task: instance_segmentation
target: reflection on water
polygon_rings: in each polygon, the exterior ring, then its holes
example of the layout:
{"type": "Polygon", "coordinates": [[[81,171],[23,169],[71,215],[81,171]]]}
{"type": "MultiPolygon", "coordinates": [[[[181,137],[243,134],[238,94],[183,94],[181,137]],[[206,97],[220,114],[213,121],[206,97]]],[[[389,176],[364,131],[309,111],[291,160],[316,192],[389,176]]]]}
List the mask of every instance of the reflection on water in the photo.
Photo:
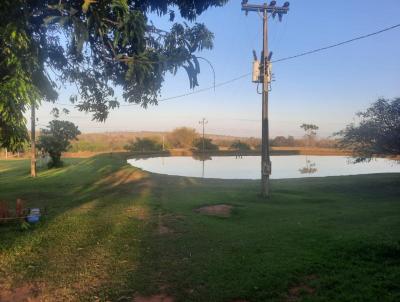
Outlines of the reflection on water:
{"type": "Polygon", "coordinates": [[[202,161],[212,160],[212,157],[210,155],[204,154],[196,154],[191,157],[195,160],[202,161]]]}
{"type": "MultiPolygon", "coordinates": [[[[260,156],[245,156],[241,158],[233,156],[219,156],[211,157],[202,155],[193,157],[164,157],[141,159],[132,159],[128,161],[132,165],[143,169],[152,172],[164,174],[194,177],[218,178],[233,179],[260,179],[261,161],[260,156]]],[[[400,173],[400,165],[394,161],[383,159],[375,159],[370,162],[352,164],[346,156],[311,156],[293,155],[291,156],[272,156],[271,159],[273,168],[271,178],[275,179],[307,177],[313,177],[378,173],[400,173]]]]}
{"type": "Polygon", "coordinates": [[[202,172],[201,177],[204,178],[205,176],[205,161],[210,160],[212,160],[212,157],[206,154],[196,154],[191,157],[195,160],[197,160],[202,162],[202,172]]]}
{"type": "Polygon", "coordinates": [[[306,159],[306,165],[298,170],[302,174],[313,174],[317,172],[319,170],[316,167],[316,163],[309,160],[307,156],[306,159]]]}

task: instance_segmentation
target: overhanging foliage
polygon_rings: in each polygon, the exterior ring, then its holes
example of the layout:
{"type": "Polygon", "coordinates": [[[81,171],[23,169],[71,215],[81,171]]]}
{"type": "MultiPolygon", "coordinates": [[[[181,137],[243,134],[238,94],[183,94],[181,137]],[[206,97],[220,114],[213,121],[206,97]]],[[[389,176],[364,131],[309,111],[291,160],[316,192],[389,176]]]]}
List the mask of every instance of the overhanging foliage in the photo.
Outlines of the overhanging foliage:
{"type": "Polygon", "coordinates": [[[192,27],[186,24],[174,23],[176,9],[184,19],[192,21],[208,7],[224,5],[228,0],[140,0],[104,0],[100,1],[86,0],[31,0],[3,0],[0,4],[0,87],[1,104],[0,111],[0,145],[12,149],[27,137],[23,114],[30,104],[36,105],[42,100],[55,102],[60,83],[75,85],[79,95],[70,97],[80,111],[92,112],[94,120],[103,121],[107,118],[110,109],[119,107],[114,90],[116,86],[122,88],[124,101],[143,105],[156,104],[166,72],[176,73],[179,68],[184,68],[187,72],[191,89],[198,85],[197,76],[201,69],[195,53],[213,47],[213,34],[202,24],[196,23],[192,27]],[[155,13],[161,16],[168,14],[172,25],[169,31],[162,30],[154,26],[149,18],[150,13],[155,13]]]}

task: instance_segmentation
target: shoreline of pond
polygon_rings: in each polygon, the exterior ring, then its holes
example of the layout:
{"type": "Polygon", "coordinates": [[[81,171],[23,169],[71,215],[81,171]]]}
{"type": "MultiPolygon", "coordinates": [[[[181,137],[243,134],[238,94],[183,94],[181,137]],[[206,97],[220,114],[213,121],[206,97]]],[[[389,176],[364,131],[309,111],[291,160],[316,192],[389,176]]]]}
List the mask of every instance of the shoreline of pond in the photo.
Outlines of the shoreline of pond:
{"type": "MultiPolygon", "coordinates": [[[[160,151],[152,152],[129,152],[129,156],[130,155],[135,158],[160,157],[181,156],[203,157],[218,156],[254,156],[261,155],[261,151],[257,150],[215,150],[213,151],[209,150],[203,151],[184,149],[173,149],[171,150],[160,151]]],[[[270,153],[271,156],[307,155],[330,156],[351,156],[351,152],[337,149],[320,148],[298,147],[272,147],[270,153]]]]}
{"type": "MultiPolygon", "coordinates": [[[[261,163],[259,155],[239,156],[161,156],[155,157],[147,155],[132,157],[127,160],[128,164],[151,173],[188,177],[195,177],[219,179],[259,179],[259,167],[261,163]]],[[[271,158],[273,168],[271,179],[337,176],[352,175],[383,173],[400,173],[400,165],[394,162],[392,164],[390,159],[380,158],[370,161],[359,163],[342,155],[329,156],[311,155],[292,155],[280,156],[272,155],[271,158]]]]}

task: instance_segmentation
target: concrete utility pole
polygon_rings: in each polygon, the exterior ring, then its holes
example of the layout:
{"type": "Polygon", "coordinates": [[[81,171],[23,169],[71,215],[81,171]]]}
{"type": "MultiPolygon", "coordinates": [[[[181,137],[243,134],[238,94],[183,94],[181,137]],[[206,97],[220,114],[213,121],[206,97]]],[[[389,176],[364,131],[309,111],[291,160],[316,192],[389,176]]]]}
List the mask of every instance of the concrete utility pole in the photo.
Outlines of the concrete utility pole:
{"type": "Polygon", "coordinates": [[[261,180],[261,195],[268,198],[270,192],[269,179],[271,172],[271,167],[269,141],[268,101],[269,87],[272,79],[271,66],[272,68],[271,59],[272,53],[269,53],[268,46],[268,14],[271,14],[274,19],[277,15],[281,22],[283,15],[288,13],[289,7],[289,2],[285,2],[283,6],[281,7],[276,6],[276,1],[273,1],[269,4],[266,3],[262,4],[248,4],[248,1],[244,0],[242,2],[242,10],[246,12],[246,16],[249,11],[257,12],[263,19],[263,50],[261,56],[261,65],[257,60],[255,52],[254,51],[256,71],[253,68],[253,82],[262,83],[262,129],[261,180]]]}
{"type": "Polygon", "coordinates": [[[35,109],[35,105],[33,104],[31,104],[31,177],[36,177],[36,145],[35,143],[36,137],[35,133],[36,129],[36,122],[35,109]]]}
{"type": "Polygon", "coordinates": [[[208,122],[204,117],[200,122],[199,120],[199,124],[202,124],[202,135],[203,139],[202,137],[203,153],[205,150],[205,126],[208,122]]]}

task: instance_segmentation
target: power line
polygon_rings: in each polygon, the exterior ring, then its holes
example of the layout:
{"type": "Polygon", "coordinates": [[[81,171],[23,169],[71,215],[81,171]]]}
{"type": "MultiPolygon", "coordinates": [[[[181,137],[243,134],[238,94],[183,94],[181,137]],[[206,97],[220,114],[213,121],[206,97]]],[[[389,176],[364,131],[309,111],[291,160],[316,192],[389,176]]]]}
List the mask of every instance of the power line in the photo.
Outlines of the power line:
{"type": "MultiPolygon", "coordinates": [[[[224,86],[241,79],[247,77],[251,75],[251,73],[247,73],[242,75],[226,81],[216,84],[215,85],[200,89],[186,93],[178,95],[157,100],[159,102],[170,100],[187,96],[203,92],[214,89],[218,87],[224,86]]],[[[119,106],[121,107],[125,107],[141,105],[137,103],[132,103],[130,104],[123,104],[119,106]]],[[[58,103],[53,105],[72,106],[76,106],[73,104],[69,104],[58,103]]]]}
{"type": "MultiPolygon", "coordinates": [[[[216,84],[215,85],[200,89],[186,93],[170,97],[164,98],[157,101],[160,102],[170,100],[187,96],[203,92],[214,89],[218,87],[224,86],[241,79],[247,77],[251,75],[251,73],[247,73],[242,75],[226,81],[216,84]]],[[[125,107],[141,105],[137,103],[133,103],[131,104],[123,104],[119,106],[121,107],[125,107]]],[[[58,103],[53,105],[71,106],[75,106],[76,105],[72,104],[71,104],[58,103]]]]}
{"type": "Polygon", "coordinates": [[[400,27],[400,24],[398,24],[393,26],[371,33],[354,38],[341,42],[324,47],[308,51],[295,55],[283,58],[273,61],[272,60],[273,63],[285,61],[304,56],[312,54],[326,50],[340,46],[344,45],[345,44],[351,43],[355,41],[363,39],[383,33],[396,28],[400,27]]]}
{"type": "MultiPolygon", "coordinates": [[[[215,88],[223,86],[239,80],[246,77],[251,75],[251,73],[247,73],[245,74],[244,74],[235,78],[216,84],[215,85],[193,91],[179,95],[173,96],[158,100],[158,102],[160,102],[170,100],[187,96],[194,94],[200,93],[206,91],[211,90],[215,88]]],[[[136,104],[126,104],[120,105],[121,107],[132,106],[140,105],[135,103],[136,104]]]]}
{"type": "MultiPolygon", "coordinates": [[[[400,27],[400,23],[392,26],[367,34],[337,43],[316,49],[308,51],[303,52],[298,54],[286,57],[281,58],[270,62],[275,63],[282,62],[305,56],[323,51],[337,47],[357,41],[363,39],[371,37],[400,27]]],[[[251,75],[251,73],[247,73],[231,79],[205,88],[166,98],[158,100],[158,102],[166,101],[184,97],[196,94],[210,90],[227,85],[234,82],[249,76],[251,75]]],[[[141,105],[136,103],[126,104],[119,105],[122,107],[127,107],[141,105]]],[[[73,106],[75,105],[69,104],[58,104],[65,106],[73,106]]]]}
{"type": "MultiPolygon", "coordinates": [[[[344,41],[334,44],[297,54],[292,56],[286,57],[272,61],[274,63],[286,61],[294,59],[300,57],[312,54],[333,48],[340,46],[359,40],[363,39],[383,33],[394,29],[400,27],[400,24],[396,24],[398,25],[391,26],[375,32],[360,36],[344,41]]],[[[203,92],[232,83],[248,76],[252,73],[247,73],[227,81],[219,83],[209,87],[197,90],[183,94],[170,97],[159,100],[159,102],[164,101],[175,99],[195,94],[203,92]]],[[[126,104],[120,106],[133,106],[139,104],[126,104]]]]}

